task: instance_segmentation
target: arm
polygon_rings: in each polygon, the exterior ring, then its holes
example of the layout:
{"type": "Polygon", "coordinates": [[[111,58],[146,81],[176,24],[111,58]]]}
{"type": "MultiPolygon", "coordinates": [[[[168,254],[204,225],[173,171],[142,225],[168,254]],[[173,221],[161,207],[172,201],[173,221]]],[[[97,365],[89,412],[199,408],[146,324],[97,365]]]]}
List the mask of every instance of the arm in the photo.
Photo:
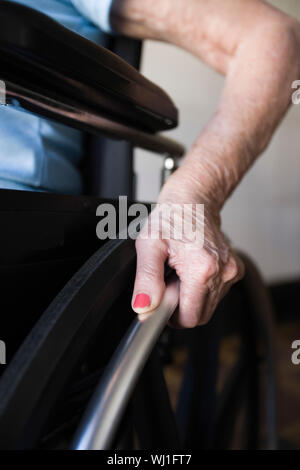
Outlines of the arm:
{"type": "Polygon", "coordinates": [[[112,24],[117,31],[133,37],[149,38],[170,42],[189,51],[227,77],[218,109],[187,155],[182,166],[175,172],[162,189],[159,201],[175,203],[196,202],[205,204],[205,239],[204,248],[189,247],[190,255],[187,259],[186,248],[183,262],[182,245],[174,242],[151,241],[150,249],[145,250],[146,241],[137,240],[138,264],[134,294],[142,292],[149,293],[150,305],[144,308],[134,307],[138,313],[143,314],[156,307],[163,293],[163,263],[165,259],[175,268],[181,280],[180,307],[178,321],[182,326],[194,326],[209,320],[217,303],[232,284],[242,276],[242,264],[231,251],[220,229],[220,210],[249,167],[268,144],[276,127],[284,115],[291,101],[291,83],[300,76],[300,28],[298,22],[259,0],[156,0],[115,0],[112,12],[112,24]]]}

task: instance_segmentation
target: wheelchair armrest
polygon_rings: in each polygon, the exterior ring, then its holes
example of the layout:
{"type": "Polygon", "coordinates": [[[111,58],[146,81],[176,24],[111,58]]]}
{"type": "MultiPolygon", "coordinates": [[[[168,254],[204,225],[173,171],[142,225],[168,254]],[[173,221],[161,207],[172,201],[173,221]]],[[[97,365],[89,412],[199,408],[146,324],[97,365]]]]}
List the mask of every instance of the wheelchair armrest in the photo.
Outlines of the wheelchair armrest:
{"type": "Polygon", "coordinates": [[[177,125],[177,109],[164,91],[144,77],[135,69],[119,57],[106,49],[74,33],[40,12],[16,3],[1,1],[0,8],[0,51],[1,79],[6,83],[7,102],[24,109],[84,130],[101,130],[115,137],[133,139],[125,135],[122,126],[130,128],[139,134],[152,134],[161,130],[171,129],[177,125]]]}

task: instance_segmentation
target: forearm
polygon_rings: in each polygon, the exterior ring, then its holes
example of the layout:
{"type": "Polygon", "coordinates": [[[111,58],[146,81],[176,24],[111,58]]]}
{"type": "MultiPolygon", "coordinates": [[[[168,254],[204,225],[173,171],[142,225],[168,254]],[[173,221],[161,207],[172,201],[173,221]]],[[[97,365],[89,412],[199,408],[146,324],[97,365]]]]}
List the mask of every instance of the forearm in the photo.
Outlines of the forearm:
{"type": "MultiPolygon", "coordinates": [[[[189,186],[194,196],[206,192],[215,205],[221,207],[249,167],[267,145],[277,125],[283,117],[290,102],[291,92],[291,83],[300,76],[300,36],[298,23],[260,1],[254,0],[222,0],[115,0],[115,27],[127,34],[137,37],[147,37],[168,41],[186,49],[222,73],[226,74],[226,81],[221,100],[216,113],[203,131],[184,161],[183,170],[190,181],[189,186]]],[[[172,188],[170,183],[163,191],[163,195],[172,188]]]]}
{"type": "Polygon", "coordinates": [[[234,189],[250,166],[267,146],[278,124],[283,117],[291,101],[291,84],[299,76],[300,66],[300,43],[297,31],[298,25],[282,22],[275,26],[271,24],[268,32],[266,24],[259,26],[241,42],[229,64],[224,89],[217,111],[198,139],[189,153],[184,164],[194,180],[198,180],[199,191],[203,193],[203,188],[210,192],[210,199],[221,207],[234,189]],[[200,176],[204,174],[204,181],[200,176]]]}

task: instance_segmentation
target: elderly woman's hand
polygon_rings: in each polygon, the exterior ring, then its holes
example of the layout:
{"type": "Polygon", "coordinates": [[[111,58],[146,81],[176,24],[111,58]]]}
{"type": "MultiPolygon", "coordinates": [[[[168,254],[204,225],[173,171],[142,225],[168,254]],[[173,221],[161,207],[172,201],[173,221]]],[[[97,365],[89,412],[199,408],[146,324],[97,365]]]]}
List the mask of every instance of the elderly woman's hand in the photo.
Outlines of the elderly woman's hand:
{"type": "Polygon", "coordinates": [[[219,210],[204,189],[199,187],[182,166],[169,180],[160,194],[158,207],[153,211],[136,242],[137,258],[137,268],[132,305],[142,320],[148,316],[151,311],[159,305],[165,289],[164,274],[164,267],[165,261],[175,270],[180,280],[180,294],[179,307],[171,319],[170,323],[175,326],[190,328],[203,324],[209,321],[220,299],[226,294],[230,287],[243,276],[243,266],[241,261],[232,251],[229,244],[221,230],[219,210]],[[204,204],[204,215],[200,208],[196,204],[204,204]]]}

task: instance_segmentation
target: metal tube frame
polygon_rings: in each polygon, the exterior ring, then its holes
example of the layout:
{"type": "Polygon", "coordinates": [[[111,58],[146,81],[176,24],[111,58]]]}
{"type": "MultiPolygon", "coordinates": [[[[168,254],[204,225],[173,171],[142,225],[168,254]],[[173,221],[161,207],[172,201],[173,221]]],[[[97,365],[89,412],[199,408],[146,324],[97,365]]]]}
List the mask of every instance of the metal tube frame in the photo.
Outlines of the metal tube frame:
{"type": "Polygon", "coordinates": [[[146,362],[158,338],[178,304],[179,289],[177,280],[172,280],[168,285],[160,306],[152,312],[146,320],[141,322],[137,319],[133,322],[109,363],[103,376],[83,417],[75,437],[73,446],[74,450],[98,450],[108,449],[112,443],[122,416],[135,385],[146,362]]]}

